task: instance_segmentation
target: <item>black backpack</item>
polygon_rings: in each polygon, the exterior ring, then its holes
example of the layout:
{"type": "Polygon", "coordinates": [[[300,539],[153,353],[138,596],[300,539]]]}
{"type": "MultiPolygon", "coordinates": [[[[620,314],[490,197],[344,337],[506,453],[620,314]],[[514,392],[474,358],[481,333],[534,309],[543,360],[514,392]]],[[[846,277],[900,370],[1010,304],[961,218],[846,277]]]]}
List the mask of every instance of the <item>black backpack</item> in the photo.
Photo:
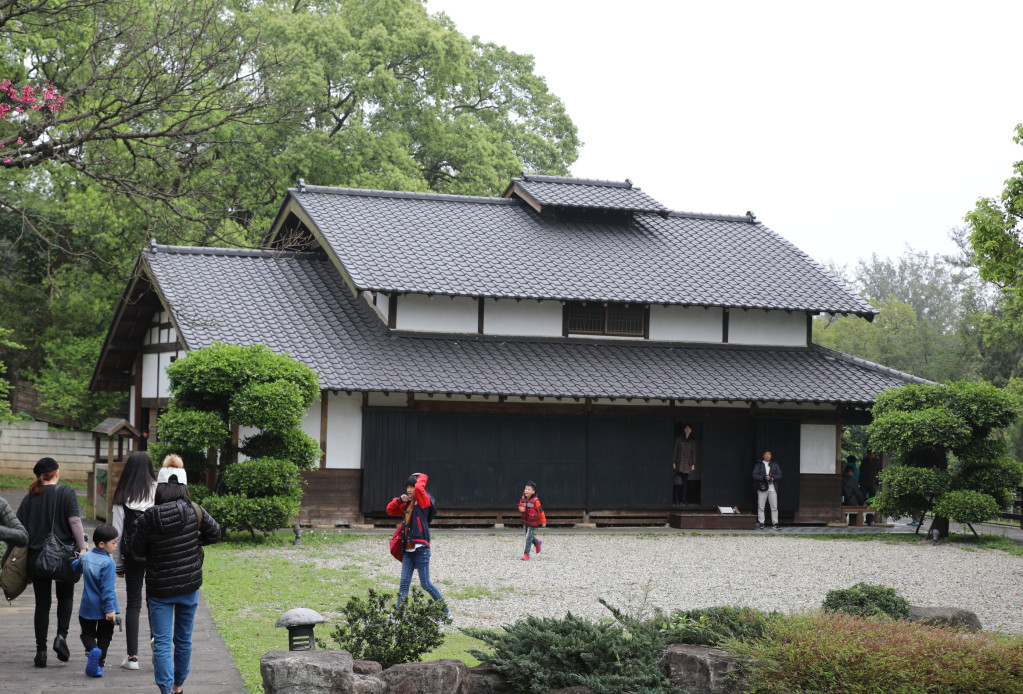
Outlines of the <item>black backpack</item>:
{"type": "Polygon", "coordinates": [[[119,548],[121,556],[124,560],[130,560],[136,562],[141,561],[132,553],[132,541],[135,533],[137,520],[143,515],[143,512],[124,506],[124,516],[122,536],[119,541],[119,548]]]}

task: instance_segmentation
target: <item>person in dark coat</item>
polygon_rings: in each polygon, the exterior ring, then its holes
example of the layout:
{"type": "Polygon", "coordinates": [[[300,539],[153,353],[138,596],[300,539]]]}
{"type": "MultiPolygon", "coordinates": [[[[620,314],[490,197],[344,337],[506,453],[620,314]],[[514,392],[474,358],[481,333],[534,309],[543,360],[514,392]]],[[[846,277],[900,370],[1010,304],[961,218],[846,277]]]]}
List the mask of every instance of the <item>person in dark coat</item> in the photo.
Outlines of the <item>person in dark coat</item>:
{"type": "Polygon", "coordinates": [[[780,529],[778,522],[778,499],[775,481],[782,479],[782,472],[779,464],[772,460],[772,454],[771,450],[765,450],[762,455],[762,460],[754,465],[752,475],[758,498],[758,523],[760,530],[765,528],[765,505],[769,502],[771,507],[772,527],[776,530],[780,529]]]}
{"type": "Polygon", "coordinates": [[[67,662],[70,657],[70,651],[66,641],[73,609],[74,584],[54,581],[47,577],[34,576],[34,564],[51,530],[62,543],[76,545],[80,553],[87,552],[87,547],[76,495],[72,488],[59,484],[60,471],[57,461],[49,457],[43,457],[32,468],[37,478],[30,486],[17,511],[17,516],[28,532],[28,578],[32,584],[35,597],[34,626],[36,644],[35,667],[45,668],[47,664],[46,646],[54,586],[57,599],[57,633],[53,642],[53,649],[60,661],[67,662]]]}
{"type": "Polygon", "coordinates": [[[875,451],[868,451],[866,456],[860,466],[860,476],[859,481],[860,489],[865,498],[870,498],[877,494],[879,486],[879,475],[882,469],[882,460],[875,451]]]}
{"type": "Polygon", "coordinates": [[[856,483],[854,475],[855,469],[852,465],[847,465],[844,469],[842,489],[842,503],[846,506],[863,506],[865,498],[859,487],[856,483]]]}
{"type": "Polygon", "coordinates": [[[217,543],[223,534],[219,525],[201,506],[192,503],[188,493],[186,474],[183,468],[164,467],[160,470],[153,506],[145,511],[137,522],[132,543],[132,552],[136,558],[144,557],[146,564],[145,582],[153,642],[154,677],[161,694],[180,693],[190,670],[192,630],[202,578],[203,553],[200,546],[217,543]]]}
{"type": "Polygon", "coordinates": [[[10,546],[25,547],[28,542],[28,533],[14,511],[4,497],[0,497],[0,540],[10,546]]]}
{"type": "Polygon", "coordinates": [[[687,491],[689,476],[695,471],[696,455],[695,449],[696,445],[692,426],[686,422],[683,427],[681,433],[676,437],[673,454],[673,505],[684,505],[688,504],[687,491]]]}

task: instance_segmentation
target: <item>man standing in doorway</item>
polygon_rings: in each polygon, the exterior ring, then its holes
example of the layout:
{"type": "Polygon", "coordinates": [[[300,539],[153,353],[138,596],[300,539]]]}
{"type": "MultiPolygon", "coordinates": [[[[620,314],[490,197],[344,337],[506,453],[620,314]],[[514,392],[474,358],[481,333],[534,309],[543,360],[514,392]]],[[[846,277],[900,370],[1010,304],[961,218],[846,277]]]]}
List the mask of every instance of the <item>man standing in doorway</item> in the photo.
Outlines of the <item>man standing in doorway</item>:
{"type": "Polygon", "coordinates": [[[777,492],[775,482],[781,479],[782,473],[779,464],[772,461],[772,454],[770,450],[764,450],[762,457],[762,461],[754,465],[752,476],[757,490],[758,502],[758,520],[760,530],[765,528],[765,503],[769,501],[771,507],[772,525],[775,530],[779,530],[778,519],[778,509],[777,492]]]}

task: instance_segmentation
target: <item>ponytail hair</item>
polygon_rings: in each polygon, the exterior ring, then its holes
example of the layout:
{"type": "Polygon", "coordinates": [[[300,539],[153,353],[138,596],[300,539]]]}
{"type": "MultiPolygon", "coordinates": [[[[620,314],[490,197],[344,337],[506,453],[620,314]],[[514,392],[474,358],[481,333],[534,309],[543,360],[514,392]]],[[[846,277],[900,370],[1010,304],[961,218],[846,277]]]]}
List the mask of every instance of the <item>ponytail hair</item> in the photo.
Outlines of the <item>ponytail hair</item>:
{"type": "Polygon", "coordinates": [[[37,475],[36,479],[29,487],[28,492],[30,496],[35,496],[40,494],[43,492],[44,484],[55,478],[59,472],[56,469],[37,475]]]}

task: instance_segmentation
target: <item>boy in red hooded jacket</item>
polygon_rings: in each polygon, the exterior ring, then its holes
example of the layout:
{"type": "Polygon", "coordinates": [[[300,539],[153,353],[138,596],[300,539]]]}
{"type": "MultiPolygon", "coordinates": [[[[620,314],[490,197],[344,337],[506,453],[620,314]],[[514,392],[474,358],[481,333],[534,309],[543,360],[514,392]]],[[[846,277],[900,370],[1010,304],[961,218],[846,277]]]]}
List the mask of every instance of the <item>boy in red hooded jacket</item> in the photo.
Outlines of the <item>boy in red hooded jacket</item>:
{"type": "Polygon", "coordinates": [[[530,549],[535,545],[537,554],[541,553],[542,541],[534,536],[537,527],[546,527],[546,517],[536,492],[536,484],[531,480],[526,482],[523,493],[518,506],[521,516],[526,538],[525,551],[521,559],[525,561],[530,560],[530,549]]]}

